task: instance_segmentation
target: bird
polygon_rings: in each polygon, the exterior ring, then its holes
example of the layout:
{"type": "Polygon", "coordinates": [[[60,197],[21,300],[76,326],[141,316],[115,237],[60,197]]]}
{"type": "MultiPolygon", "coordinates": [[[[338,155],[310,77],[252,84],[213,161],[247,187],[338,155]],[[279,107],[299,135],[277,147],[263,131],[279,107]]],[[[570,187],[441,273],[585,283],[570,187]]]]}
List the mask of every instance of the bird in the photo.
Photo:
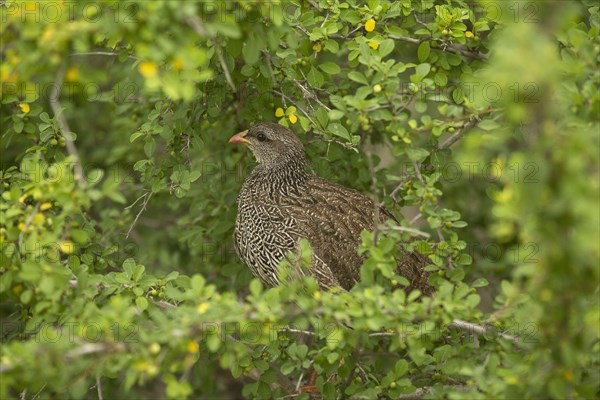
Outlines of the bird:
{"type": "MultiPolygon", "coordinates": [[[[349,291],[360,279],[360,268],[367,256],[358,254],[357,249],[361,242],[361,231],[366,230],[373,231],[376,226],[375,217],[382,223],[396,218],[385,208],[377,206],[371,198],[359,191],[342,186],[311,173],[302,142],[292,131],[283,125],[267,122],[260,122],[249,129],[236,134],[229,139],[228,143],[245,145],[251,150],[257,163],[244,182],[239,193],[237,203],[238,207],[233,237],[235,250],[239,257],[262,283],[270,287],[282,284],[279,267],[282,262],[298,251],[300,240],[307,240],[312,250],[311,266],[296,270],[296,274],[313,276],[322,290],[338,287],[349,291]]],[[[398,271],[411,283],[405,290],[419,289],[425,295],[433,293],[424,267],[431,263],[427,257],[417,252],[409,252],[402,248],[403,258],[397,261],[398,271]]]]}

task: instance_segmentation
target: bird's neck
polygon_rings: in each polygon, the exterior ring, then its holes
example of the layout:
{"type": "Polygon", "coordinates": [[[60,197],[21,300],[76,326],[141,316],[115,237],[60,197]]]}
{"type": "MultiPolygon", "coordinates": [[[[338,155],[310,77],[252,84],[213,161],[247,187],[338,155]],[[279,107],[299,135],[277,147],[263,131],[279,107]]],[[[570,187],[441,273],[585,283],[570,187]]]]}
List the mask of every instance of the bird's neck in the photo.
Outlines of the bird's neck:
{"type": "Polygon", "coordinates": [[[309,175],[307,172],[308,164],[304,156],[296,156],[289,158],[285,158],[274,163],[261,163],[254,168],[249,178],[256,182],[261,182],[266,185],[268,190],[272,192],[284,190],[285,191],[290,188],[296,188],[302,185],[307,180],[309,175]]]}

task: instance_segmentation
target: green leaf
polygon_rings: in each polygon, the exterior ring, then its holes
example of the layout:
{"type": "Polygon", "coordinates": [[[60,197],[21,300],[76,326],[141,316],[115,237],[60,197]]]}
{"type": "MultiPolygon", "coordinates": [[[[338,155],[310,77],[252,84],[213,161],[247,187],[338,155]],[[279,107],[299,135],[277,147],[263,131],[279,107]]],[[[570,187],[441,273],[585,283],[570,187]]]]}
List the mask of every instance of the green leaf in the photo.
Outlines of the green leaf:
{"type": "Polygon", "coordinates": [[[407,373],[409,369],[409,367],[408,362],[404,359],[400,359],[402,360],[397,361],[394,368],[395,373],[397,377],[401,377],[407,373]]]}
{"type": "Polygon", "coordinates": [[[256,35],[253,34],[248,40],[244,42],[244,46],[242,48],[242,53],[244,60],[248,64],[255,64],[259,60],[260,56],[260,49],[261,51],[260,43],[257,39],[256,35]]]}
{"type": "Polygon", "coordinates": [[[351,139],[350,135],[346,128],[342,125],[338,123],[330,123],[327,129],[330,132],[335,135],[350,141],[351,139]]]}
{"type": "Polygon", "coordinates": [[[496,121],[492,120],[483,120],[478,123],[478,128],[488,131],[496,129],[500,127],[500,126],[496,121]]]}
{"type": "Polygon", "coordinates": [[[78,229],[72,229],[71,232],[71,236],[76,243],[80,244],[84,244],[88,242],[89,238],[88,234],[84,230],[78,229]]]}
{"type": "Polygon", "coordinates": [[[340,73],[341,71],[340,67],[336,64],[332,62],[327,62],[320,65],[319,64],[319,68],[325,72],[331,75],[334,75],[340,73]]]}
{"type": "Polygon", "coordinates": [[[352,71],[348,73],[348,78],[352,80],[353,81],[367,85],[368,85],[368,81],[366,77],[360,72],[356,71],[352,71]]]}
{"type": "Polygon", "coordinates": [[[429,56],[430,52],[430,46],[429,41],[424,41],[419,45],[417,53],[418,53],[418,58],[420,62],[422,62],[426,61],[429,56]]]}
{"type": "Polygon", "coordinates": [[[251,294],[255,296],[259,296],[261,294],[263,287],[262,283],[257,279],[253,279],[250,283],[250,290],[251,294]]]}
{"type": "Polygon", "coordinates": [[[307,75],[307,79],[310,85],[319,88],[323,85],[324,80],[323,76],[318,70],[313,67],[311,67],[311,68],[307,75]]]}
{"type": "Polygon", "coordinates": [[[477,278],[471,285],[471,287],[484,287],[488,285],[489,284],[487,280],[484,278],[477,278]]]}
{"type": "Polygon", "coordinates": [[[430,152],[422,148],[406,148],[406,153],[411,160],[419,162],[425,159],[430,153],[430,152]]]}
{"type": "Polygon", "coordinates": [[[447,76],[444,72],[440,71],[436,73],[436,74],[434,77],[434,82],[439,86],[446,86],[448,81],[448,77],[447,76]]]}
{"type": "Polygon", "coordinates": [[[206,281],[202,275],[195,274],[192,278],[190,282],[193,291],[198,293],[202,292],[202,288],[203,290],[205,285],[206,281]]]}
{"type": "Polygon", "coordinates": [[[384,39],[379,46],[378,51],[379,49],[379,53],[382,58],[390,54],[394,49],[395,45],[394,40],[390,39],[384,39]]]}
{"type": "Polygon", "coordinates": [[[419,64],[416,68],[416,73],[421,79],[427,76],[431,69],[431,65],[428,63],[421,63],[423,64],[419,64]]]}
{"type": "Polygon", "coordinates": [[[148,307],[148,300],[144,297],[137,297],[135,302],[136,302],[137,307],[142,311],[146,310],[148,307]]]}
{"type": "Polygon", "coordinates": [[[327,112],[324,108],[320,107],[316,110],[315,114],[317,119],[322,129],[323,128],[324,130],[327,126],[329,121],[329,117],[327,112]]]}

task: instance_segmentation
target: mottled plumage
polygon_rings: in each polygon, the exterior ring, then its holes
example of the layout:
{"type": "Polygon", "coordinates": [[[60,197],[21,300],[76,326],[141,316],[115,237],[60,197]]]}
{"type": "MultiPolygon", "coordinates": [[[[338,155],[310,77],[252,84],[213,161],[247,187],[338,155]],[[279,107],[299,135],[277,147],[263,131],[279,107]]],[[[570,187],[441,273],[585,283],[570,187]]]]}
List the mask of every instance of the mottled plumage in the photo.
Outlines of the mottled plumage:
{"type": "MultiPolygon", "coordinates": [[[[303,145],[293,133],[281,125],[270,123],[261,123],[231,138],[229,143],[239,143],[248,145],[259,163],[244,182],[238,198],[238,211],[234,234],[234,242],[237,253],[257,277],[267,285],[274,286],[279,284],[278,265],[289,253],[297,250],[299,238],[306,238],[314,251],[312,266],[307,272],[315,276],[321,288],[340,287],[349,290],[359,279],[359,271],[364,259],[356,250],[361,241],[360,236],[361,230],[374,230],[374,205],[371,199],[356,190],[350,189],[308,173],[303,145]]],[[[399,272],[411,282],[411,286],[427,293],[431,292],[423,267],[429,261],[418,253],[405,253],[403,259],[398,261],[399,272]]],[[[379,214],[380,223],[395,218],[386,210],[380,207],[379,214]]]]}

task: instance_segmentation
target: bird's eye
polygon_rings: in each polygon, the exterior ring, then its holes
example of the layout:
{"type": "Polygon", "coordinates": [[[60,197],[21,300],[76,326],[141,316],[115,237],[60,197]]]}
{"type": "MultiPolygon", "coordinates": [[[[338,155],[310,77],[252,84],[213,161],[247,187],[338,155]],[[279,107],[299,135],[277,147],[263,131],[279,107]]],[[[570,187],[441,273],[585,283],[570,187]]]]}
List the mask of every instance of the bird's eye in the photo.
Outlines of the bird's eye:
{"type": "Polygon", "coordinates": [[[267,138],[265,134],[263,133],[258,133],[257,136],[256,136],[258,140],[262,142],[266,140],[267,138]]]}

